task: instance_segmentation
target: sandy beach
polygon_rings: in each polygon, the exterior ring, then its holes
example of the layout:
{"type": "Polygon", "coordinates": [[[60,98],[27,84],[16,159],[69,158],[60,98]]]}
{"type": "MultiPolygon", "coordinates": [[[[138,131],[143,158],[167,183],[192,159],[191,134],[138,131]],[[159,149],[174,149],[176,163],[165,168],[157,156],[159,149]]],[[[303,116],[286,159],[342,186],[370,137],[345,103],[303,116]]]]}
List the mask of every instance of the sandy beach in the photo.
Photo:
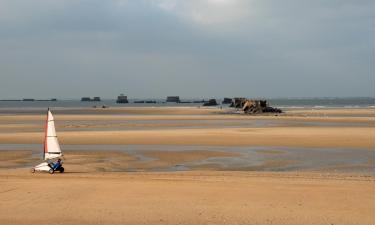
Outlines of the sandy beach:
{"type": "Polygon", "coordinates": [[[373,209],[375,208],[375,181],[373,177],[320,175],[316,174],[287,174],[236,172],[195,172],[173,173],[70,173],[53,176],[46,174],[31,175],[23,170],[0,172],[0,196],[1,200],[0,211],[0,224],[50,224],[52,220],[57,224],[260,224],[279,224],[283,225],[314,224],[333,224],[350,225],[355,224],[370,225],[374,223],[373,209]]]}
{"type": "Polygon", "coordinates": [[[41,113],[27,112],[19,114],[4,112],[0,114],[0,224],[113,224],[314,224],[353,224],[370,225],[375,223],[375,161],[375,109],[292,109],[279,116],[271,115],[253,116],[237,114],[225,109],[163,107],[159,108],[146,107],[142,108],[127,108],[58,110],[54,111],[58,137],[64,153],[66,173],[53,175],[40,173],[33,174],[29,172],[30,167],[40,161],[45,115],[41,113]]]}

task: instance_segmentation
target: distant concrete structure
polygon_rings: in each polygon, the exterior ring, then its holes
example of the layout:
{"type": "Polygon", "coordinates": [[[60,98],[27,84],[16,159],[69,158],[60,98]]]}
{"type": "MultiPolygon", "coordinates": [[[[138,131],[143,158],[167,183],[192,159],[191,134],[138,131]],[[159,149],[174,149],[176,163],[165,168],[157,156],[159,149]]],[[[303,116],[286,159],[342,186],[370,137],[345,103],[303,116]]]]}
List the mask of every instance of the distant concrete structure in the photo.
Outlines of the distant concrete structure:
{"type": "Polygon", "coordinates": [[[91,98],[89,97],[83,97],[82,96],[81,101],[91,101],[91,98]]]}
{"type": "Polygon", "coordinates": [[[81,101],[93,101],[97,102],[101,101],[100,97],[92,97],[94,98],[87,97],[83,97],[82,96],[81,101]]]}
{"type": "Polygon", "coordinates": [[[222,104],[231,104],[232,103],[232,99],[230,98],[224,98],[224,101],[223,99],[222,104]]]}
{"type": "Polygon", "coordinates": [[[128,97],[123,94],[121,94],[121,95],[117,97],[117,99],[116,103],[120,104],[124,104],[129,103],[127,98],[128,97]]]}
{"type": "Polygon", "coordinates": [[[6,99],[0,100],[1,101],[25,101],[29,102],[34,101],[57,101],[57,99],[56,98],[48,99],[37,99],[29,98],[25,98],[23,99],[8,99],[10,100],[6,99]]]}
{"type": "Polygon", "coordinates": [[[282,110],[277,108],[270,107],[267,101],[265,100],[254,100],[243,98],[234,98],[231,106],[233,107],[242,109],[246,114],[250,114],[269,113],[282,113],[282,110]]]}
{"type": "Polygon", "coordinates": [[[169,102],[180,103],[180,99],[179,96],[167,96],[166,102],[169,102]]]}
{"type": "Polygon", "coordinates": [[[216,99],[208,99],[210,100],[202,105],[204,106],[217,106],[218,105],[216,99]]]}
{"type": "Polygon", "coordinates": [[[57,101],[57,99],[55,98],[51,98],[53,99],[38,99],[35,101],[57,101]]]}
{"type": "Polygon", "coordinates": [[[242,108],[244,103],[247,99],[242,97],[235,97],[234,99],[233,97],[230,107],[238,108],[242,108]]]}
{"type": "Polygon", "coordinates": [[[16,101],[23,101],[19,99],[1,99],[0,101],[5,101],[9,102],[16,101]]]}

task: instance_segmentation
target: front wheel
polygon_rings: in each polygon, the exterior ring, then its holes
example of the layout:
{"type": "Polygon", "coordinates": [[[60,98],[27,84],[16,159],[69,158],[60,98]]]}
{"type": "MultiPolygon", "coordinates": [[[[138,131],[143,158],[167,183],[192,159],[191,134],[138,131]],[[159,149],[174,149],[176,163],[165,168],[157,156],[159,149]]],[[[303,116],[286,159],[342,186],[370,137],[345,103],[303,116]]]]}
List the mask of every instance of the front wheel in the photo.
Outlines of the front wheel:
{"type": "Polygon", "coordinates": [[[51,168],[49,171],[50,174],[53,174],[54,172],[53,168],[52,170],[51,168]]]}
{"type": "Polygon", "coordinates": [[[31,168],[30,172],[33,173],[35,173],[35,168],[31,168]]]}
{"type": "Polygon", "coordinates": [[[62,173],[64,172],[64,167],[60,167],[59,172],[62,173]]]}

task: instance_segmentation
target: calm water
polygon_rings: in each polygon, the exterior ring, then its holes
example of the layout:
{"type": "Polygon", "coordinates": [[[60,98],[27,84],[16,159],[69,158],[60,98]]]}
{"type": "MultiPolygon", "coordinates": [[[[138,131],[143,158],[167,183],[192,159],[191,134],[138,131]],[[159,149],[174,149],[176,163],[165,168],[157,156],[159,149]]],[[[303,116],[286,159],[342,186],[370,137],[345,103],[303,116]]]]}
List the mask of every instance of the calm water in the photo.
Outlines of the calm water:
{"type": "MultiPolygon", "coordinates": [[[[143,103],[132,103],[136,100],[141,100],[139,99],[129,99],[129,104],[116,104],[115,99],[109,99],[98,102],[82,102],[79,100],[59,100],[54,102],[52,101],[0,101],[0,109],[10,109],[15,108],[19,109],[25,108],[30,109],[34,108],[37,109],[50,107],[55,108],[84,108],[97,106],[100,107],[103,105],[111,107],[128,107],[141,106],[139,107],[152,106],[156,107],[177,106],[183,107],[192,106],[201,106],[203,103],[165,103],[165,99],[140,99],[143,100],[153,100],[158,103],[151,103],[147,104],[143,103]]],[[[279,99],[269,99],[270,105],[275,107],[288,108],[324,108],[337,107],[358,108],[375,107],[375,98],[299,98],[301,99],[293,98],[281,98],[279,99]]],[[[194,101],[201,100],[203,99],[180,99],[183,101],[194,101]]],[[[219,104],[223,99],[217,99],[219,104]]],[[[224,108],[229,105],[223,105],[224,108]]]]}

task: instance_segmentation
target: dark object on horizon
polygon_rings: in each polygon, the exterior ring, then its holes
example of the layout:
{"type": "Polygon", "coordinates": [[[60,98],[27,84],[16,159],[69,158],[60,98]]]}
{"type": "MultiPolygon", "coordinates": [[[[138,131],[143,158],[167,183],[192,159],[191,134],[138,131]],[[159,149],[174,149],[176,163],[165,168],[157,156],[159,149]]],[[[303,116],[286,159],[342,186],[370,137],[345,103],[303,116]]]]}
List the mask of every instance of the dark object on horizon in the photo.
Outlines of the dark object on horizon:
{"type": "Polygon", "coordinates": [[[35,101],[35,99],[25,98],[21,101],[35,101]]]}
{"type": "Polygon", "coordinates": [[[246,114],[250,114],[269,113],[282,113],[282,110],[277,108],[274,108],[269,106],[267,101],[265,100],[253,100],[242,98],[234,98],[231,104],[235,106],[235,108],[241,108],[246,114]]]}
{"type": "Polygon", "coordinates": [[[222,104],[231,104],[232,103],[232,99],[230,98],[224,98],[224,101],[223,99],[222,104]]]}
{"type": "Polygon", "coordinates": [[[0,100],[1,101],[10,101],[8,102],[13,101],[23,101],[21,100],[14,100],[10,99],[6,100],[8,99],[2,99],[4,100],[0,100]]]}
{"type": "Polygon", "coordinates": [[[55,98],[51,98],[53,99],[39,99],[35,101],[57,101],[57,99],[55,98]]]}
{"type": "Polygon", "coordinates": [[[217,106],[218,105],[216,99],[209,99],[209,101],[204,103],[203,106],[217,106]]]}
{"type": "Polygon", "coordinates": [[[193,101],[193,103],[203,103],[207,102],[203,99],[201,100],[193,101]]]}
{"type": "Polygon", "coordinates": [[[180,101],[179,103],[189,104],[193,102],[190,101],[180,101]]]}
{"type": "Polygon", "coordinates": [[[242,108],[244,103],[247,99],[245,98],[239,97],[235,97],[237,98],[233,98],[230,106],[228,107],[241,108],[242,108]]]}
{"type": "Polygon", "coordinates": [[[151,104],[155,104],[158,102],[154,100],[145,100],[147,101],[143,100],[137,100],[139,101],[134,101],[134,103],[142,103],[151,104]]]}
{"type": "Polygon", "coordinates": [[[91,101],[91,98],[89,97],[83,97],[82,96],[81,101],[91,101]]]}
{"type": "Polygon", "coordinates": [[[167,96],[166,102],[169,102],[180,103],[180,99],[179,96],[167,96]]]}
{"type": "Polygon", "coordinates": [[[92,99],[89,97],[83,97],[82,96],[81,101],[93,101],[97,102],[101,101],[100,97],[93,97],[92,99]]]}
{"type": "Polygon", "coordinates": [[[105,105],[99,106],[95,105],[91,107],[94,108],[100,108],[98,107],[105,109],[105,108],[109,108],[110,107],[105,105]]]}
{"type": "Polygon", "coordinates": [[[121,95],[117,97],[117,99],[116,103],[120,104],[124,104],[129,103],[127,98],[128,97],[123,94],[121,94],[121,95]]]}

